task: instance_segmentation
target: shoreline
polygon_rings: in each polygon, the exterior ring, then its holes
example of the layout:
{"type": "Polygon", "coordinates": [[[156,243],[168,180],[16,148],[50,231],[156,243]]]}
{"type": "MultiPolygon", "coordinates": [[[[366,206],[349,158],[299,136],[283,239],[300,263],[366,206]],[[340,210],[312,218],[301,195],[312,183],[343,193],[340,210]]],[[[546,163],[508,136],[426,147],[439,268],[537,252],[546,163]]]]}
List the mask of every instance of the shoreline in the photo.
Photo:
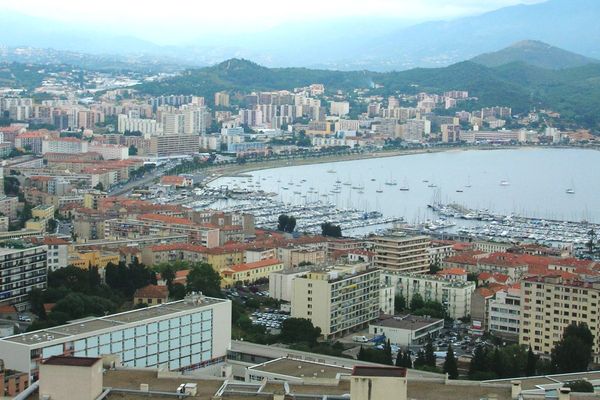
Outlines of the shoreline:
{"type": "Polygon", "coordinates": [[[479,147],[467,148],[463,147],[455,148],[446,148],[426,149],[386,151],[344,155],[334,155],[330,156],[280,160],[271,160],[254,163],[250,165],[244,164],[229,165],[215,168],[211,174],[206,176],[206,183],[225,177],[239,177],[247,173],[261,170],[300,166],[361,160],[427,154],[446,152],[481,151],[506,150],[515,150],[537,148],[537,146],[521,146],[516,148],[512,146],[490,147],[479,147]]]}

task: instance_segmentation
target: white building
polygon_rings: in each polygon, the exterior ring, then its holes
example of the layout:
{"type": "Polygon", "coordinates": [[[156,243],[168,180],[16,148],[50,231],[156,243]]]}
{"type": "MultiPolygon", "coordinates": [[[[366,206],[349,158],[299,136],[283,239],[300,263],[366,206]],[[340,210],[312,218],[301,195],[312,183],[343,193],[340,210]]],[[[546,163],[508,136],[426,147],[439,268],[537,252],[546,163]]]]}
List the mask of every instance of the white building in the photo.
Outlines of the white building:
{"type": "Polygon", "coordinates": [[[88,152],[95,152],[100,154],[104,160],[124,160],[129,158],[129,147],[121,145],[111,144],[93,142],[88,145],[88,152]]]}
{"type": "Polygon", "coordinates": [[[45,289],[47,282],[47,251],[44,245],[21,249],[0,249],[0,305],[14,305],[19,309],[23,309],[27,304],[27,297],[29,292],[33,289],[45,289]]]}
{"type": "Polygon", "coordinates": [[[118,117],[118,132],[123,133],[127,131],[131,132],[138,131],[142,133],[146,137],[158,134],[163,134],[162,125],[155,120],[151,119],[131,118],[121,113],[118,117]]]}
{"type": "Polygon", "coordinates": [[[520,287],[508,287],[510,288],[496,292],[495,297],[489,301],[488,321],[487,326],[490,332],[497,336],[517,341],[519,336],[520,328],[521,302],[521,294],[520,287]]]}
{"type": "Polygon", "coordinates": [[[341,116],[349,114],[350,107],[349,102],[344,101],[340,102],[332,101],[330,103],[330,114],[333,115],[341,116]]]}
{"type": "Polygon", "coordinates": [[[369,324],[369,333],[373,335],[383,335],[390,340],[391,344],[399,346],[409,346],[422,344],[426,342],[429,337],[436,337],[444,326],[444,320],[422,316],[416,316],[408,314],[406,315],[400,315],[396,316],[388,315],[380,319],[369,324]]]}
{"type": "Polygon", "coordinates": [[[300,269],[289,269],[281,271],[273,272],[269,275],[269,294],[272,298],[283,301],[291,302],[293,297],[293,280],[298,277],[306,276],[311,269],[302,268],[300,269]]]}
{"type": "Polygon", "coordinates": [[[78,357],[99,357],[105,355],[116,355],[124,366],[134,368],[156,368],[164,366],[173,371],[187,371],[224,361],[230,344],[231,334],[231,301],[205,297],[201,295],[189,295],[186,299],[150,307],[97,318],[92,318],[74,323],[21,334],[0,339],[0,359],[4,360],[6,368],[27,372],[34,380],[38,378],[39,364],[44,360],[57,355],[72,355],[78,357]]]}
{"type": "Polygon", "coordinates": [[[76,138],[68,137],[61,138],[57,138],[44,140],[42,143],[42,154],[51,153],[61,153],[76,154],[88,152],[88,142],[76,138]]]}
{"type": "Polygon", "coordinates": [[[392,284],[395,288],[395,294],[404,297],[408,305],[416,293],[420,294],[424,301],[435,301],[441,303],[444,307],[449,317],[456,319],[465,317],[470,315],[471,303],[471,296],[476,287],[475,282],[451,279],[447,279],[436,275],[409,273],[385,269],[382,272],[382,278],[386,284],[392,284]]]}

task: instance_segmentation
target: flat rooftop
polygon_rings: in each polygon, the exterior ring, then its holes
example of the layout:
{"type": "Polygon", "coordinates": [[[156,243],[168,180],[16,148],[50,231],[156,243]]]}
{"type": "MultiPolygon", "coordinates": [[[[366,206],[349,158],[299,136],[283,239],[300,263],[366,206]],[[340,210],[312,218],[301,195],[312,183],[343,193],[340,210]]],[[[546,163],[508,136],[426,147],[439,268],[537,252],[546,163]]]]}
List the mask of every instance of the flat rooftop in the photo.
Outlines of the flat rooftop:
{"type": "Polygon", "coordinates": [[[338,366],[289,358],[279,358],[265,363],[256,365],[248,368],[249,370],[253,370],[299,378],[333,379],[337,378],[339,374],[345,374],[350,375],[353,369],[338,366]]]}
{"type": "Polygon", "coordinates": [[[181,300],[154,306],[101,317],[85,319],[68,324],[7,337],[0,340],[29,345],[34,345],[38,343],[53,341],[75,335],[79,335],[116,327],[130,323],[134,323],[143,321],[184,311],[192,310],[228,301],[229,300],[207,297],[203,297],[201,301],[197,302],[189,302],[185,300],[181,300]]]}
{"type": "Polygon", "coordinates": [[[391,316],[387,316],[375,322],[372,322],[371,325],[376,326],[385,327],[408,330],[415,331],[443,321],[442,319],[432,318],[428,318],[421,316],[416,316],[408,314],[409,315],[391,316]]]}

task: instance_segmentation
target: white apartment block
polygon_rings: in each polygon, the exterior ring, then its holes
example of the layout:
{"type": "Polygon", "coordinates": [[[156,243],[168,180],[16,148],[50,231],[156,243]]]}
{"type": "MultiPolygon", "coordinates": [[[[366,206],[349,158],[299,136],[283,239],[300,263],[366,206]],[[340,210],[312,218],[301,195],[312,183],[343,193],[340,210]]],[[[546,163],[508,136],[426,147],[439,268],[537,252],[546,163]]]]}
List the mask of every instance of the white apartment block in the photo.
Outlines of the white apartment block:
{"type": "Polygon", "coordinates": [[[373,252],[375,252],[375,266],[385,268],[409,272],[427,272],[429,269],[429,256],[428,249],[430,245],[430,238],[427,236],[414,236],[397,234],[386,236],[378,236],[371,239],[373,246],[373,252]]]}
{"type": "Polygon", "coordinates": [[[586,282],[578,280],[566,280],[559,276],[552,276],[540,277],[536,276],[524,280],[521,285],[522,306],[520,323],[519,343],[524,345],[531,346],[535,353],[549,356],[556,343],[561,340],[565,328],[571,324],[585,323],[594,337],[593,358],[596,363],[600,362],[600,321],[599,316],[600,282],[586,282]]]}
{"type": "Polygon", "coordinates": [[[321,328],[322,335],[326,338],[342,336],[356,329],[366,327],[369,322],[375,320],[380,314],[380,292],[381,286],[379,269],[369,269],[367,263],[353,265],[337,265],[317,271],[311,271],[305,276],[294,278],[291,306],[291,316],[295,318],[302,318],[309,319],[317,327],[321,328]]]}
{"type": "Polygon", "coordinates": [[[148,137],[153,135],[162,134],[163,130],[162,125],[155,120],[151,119],[133,118],[126,116],[128,115],[120,114],[118,117],[118,126],[117,128],[118,132],[123,133],[127,131],[133,132],[138,131],[142,133],[144,137],[148,137]]]}
{"type": "Polygon", "coordinates": [[[124,160],[129,158],[129,147],[121,145],[92,142],[88,146],[88,151],[97,153],[101,155],[104,160],[124,160]]]}
{"type": "Polygon", "coordinates": [[[350,107],[349,102],[344,101],[340,102],[332,101],[330,103],[330,114],[340,116],[346,115],[350,112],[350,107]]]}
{"type": "Polygon", "coordinates": [[[61,153],[76,154],[88,152],[88,142],[75,138],[67,137],[62,138],[47,139],[42,142],[42,154],[51,153],[61,153]]]}
{"type": "Polygon", "coordinates": [[[514,288],[510,288],[496,292],[494,298],[489,301],[489,306],[487,326],[489,331],[496,336],[512,340],[518,340],[520,323],[521,305],[521,297],[520,288],[514,288]]]}
{"type": "Polygon", "coordinates": [[[47,282],[47,251],[44,245],[22,249],[0,249],[0,305],[14,305],[19,309],[23,309],[27,304],[27,297],[29,292],[33,289],[45,289],[47,282]]]}
{"type": "Polygon", "coordinates": [[[151,307],[80,321],[73,323],[7,337],[0,339],[0,358],[4,360],[5,368],[27,372],[34,381],[38,379],[39,366],[41,362],[53,356],[100,357],[106,355],[116,355],[123,366],[131,368],[155,368],[164,367],[172,371],[188,371],[224,361],[230,345],[231,333],[231,301],[207,297],[197,294],[193,294],[180,301],[171,302],[151,307]]]}
{"type": "Polygon", "coordinates": [[[466,317],[470,315],[471,303],[471,296],[476,287],[476,283],[457,279],[447,279],[436,275],[409,273],[387,269],[382,269],[382,279],[385,285],[392,285],[395,289],[395,295],[402,296],[409,305],[413,297],[417,293],[422,297],[424,301],[435,301],[441,303],[444,307],[448,316],[454,319],[466,317]]]}

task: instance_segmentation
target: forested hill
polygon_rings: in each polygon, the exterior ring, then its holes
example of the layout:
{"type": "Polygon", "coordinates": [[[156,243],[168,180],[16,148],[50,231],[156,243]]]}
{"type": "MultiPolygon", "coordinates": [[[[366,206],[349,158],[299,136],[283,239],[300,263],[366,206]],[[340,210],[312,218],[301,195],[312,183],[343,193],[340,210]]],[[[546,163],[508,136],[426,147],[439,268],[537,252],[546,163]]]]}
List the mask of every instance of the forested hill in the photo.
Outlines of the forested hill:
{"type": "Polygon", "coordinates": [[[578,67],[555,70],[546,69],[518,62],[494,67],[489,67],[468,61],[458,63],[442,68],[419,68],[405,71],[381,73],[366,71],[337,71],[300,68],[267,68],[246,60],[232,59],[211,67],[187,70],[182,75],[158,82],[145,83],[136,87],[141,91],[151,95],[174,94],[191,94],[205,96],[209,102],[216,91],[245,92],[256,90],[266,90],[291,89],[315,83],[323,83],[328,90],[342,90],[349,91],[356,88],[371,88],[375,83],[383,87],[371,90],[375,94],[390,95],[398,92],[415,93],[422,91],[441,92],[447,90],[468,90],[470,95],[478,98],[477,107],[500,105],[511,106],[516,113],[525,112],[535,108],[549,108],[562,114],[563,118],[589,128],[600,129],[600,73],[600,64],[591,64],[578,67]]]}

